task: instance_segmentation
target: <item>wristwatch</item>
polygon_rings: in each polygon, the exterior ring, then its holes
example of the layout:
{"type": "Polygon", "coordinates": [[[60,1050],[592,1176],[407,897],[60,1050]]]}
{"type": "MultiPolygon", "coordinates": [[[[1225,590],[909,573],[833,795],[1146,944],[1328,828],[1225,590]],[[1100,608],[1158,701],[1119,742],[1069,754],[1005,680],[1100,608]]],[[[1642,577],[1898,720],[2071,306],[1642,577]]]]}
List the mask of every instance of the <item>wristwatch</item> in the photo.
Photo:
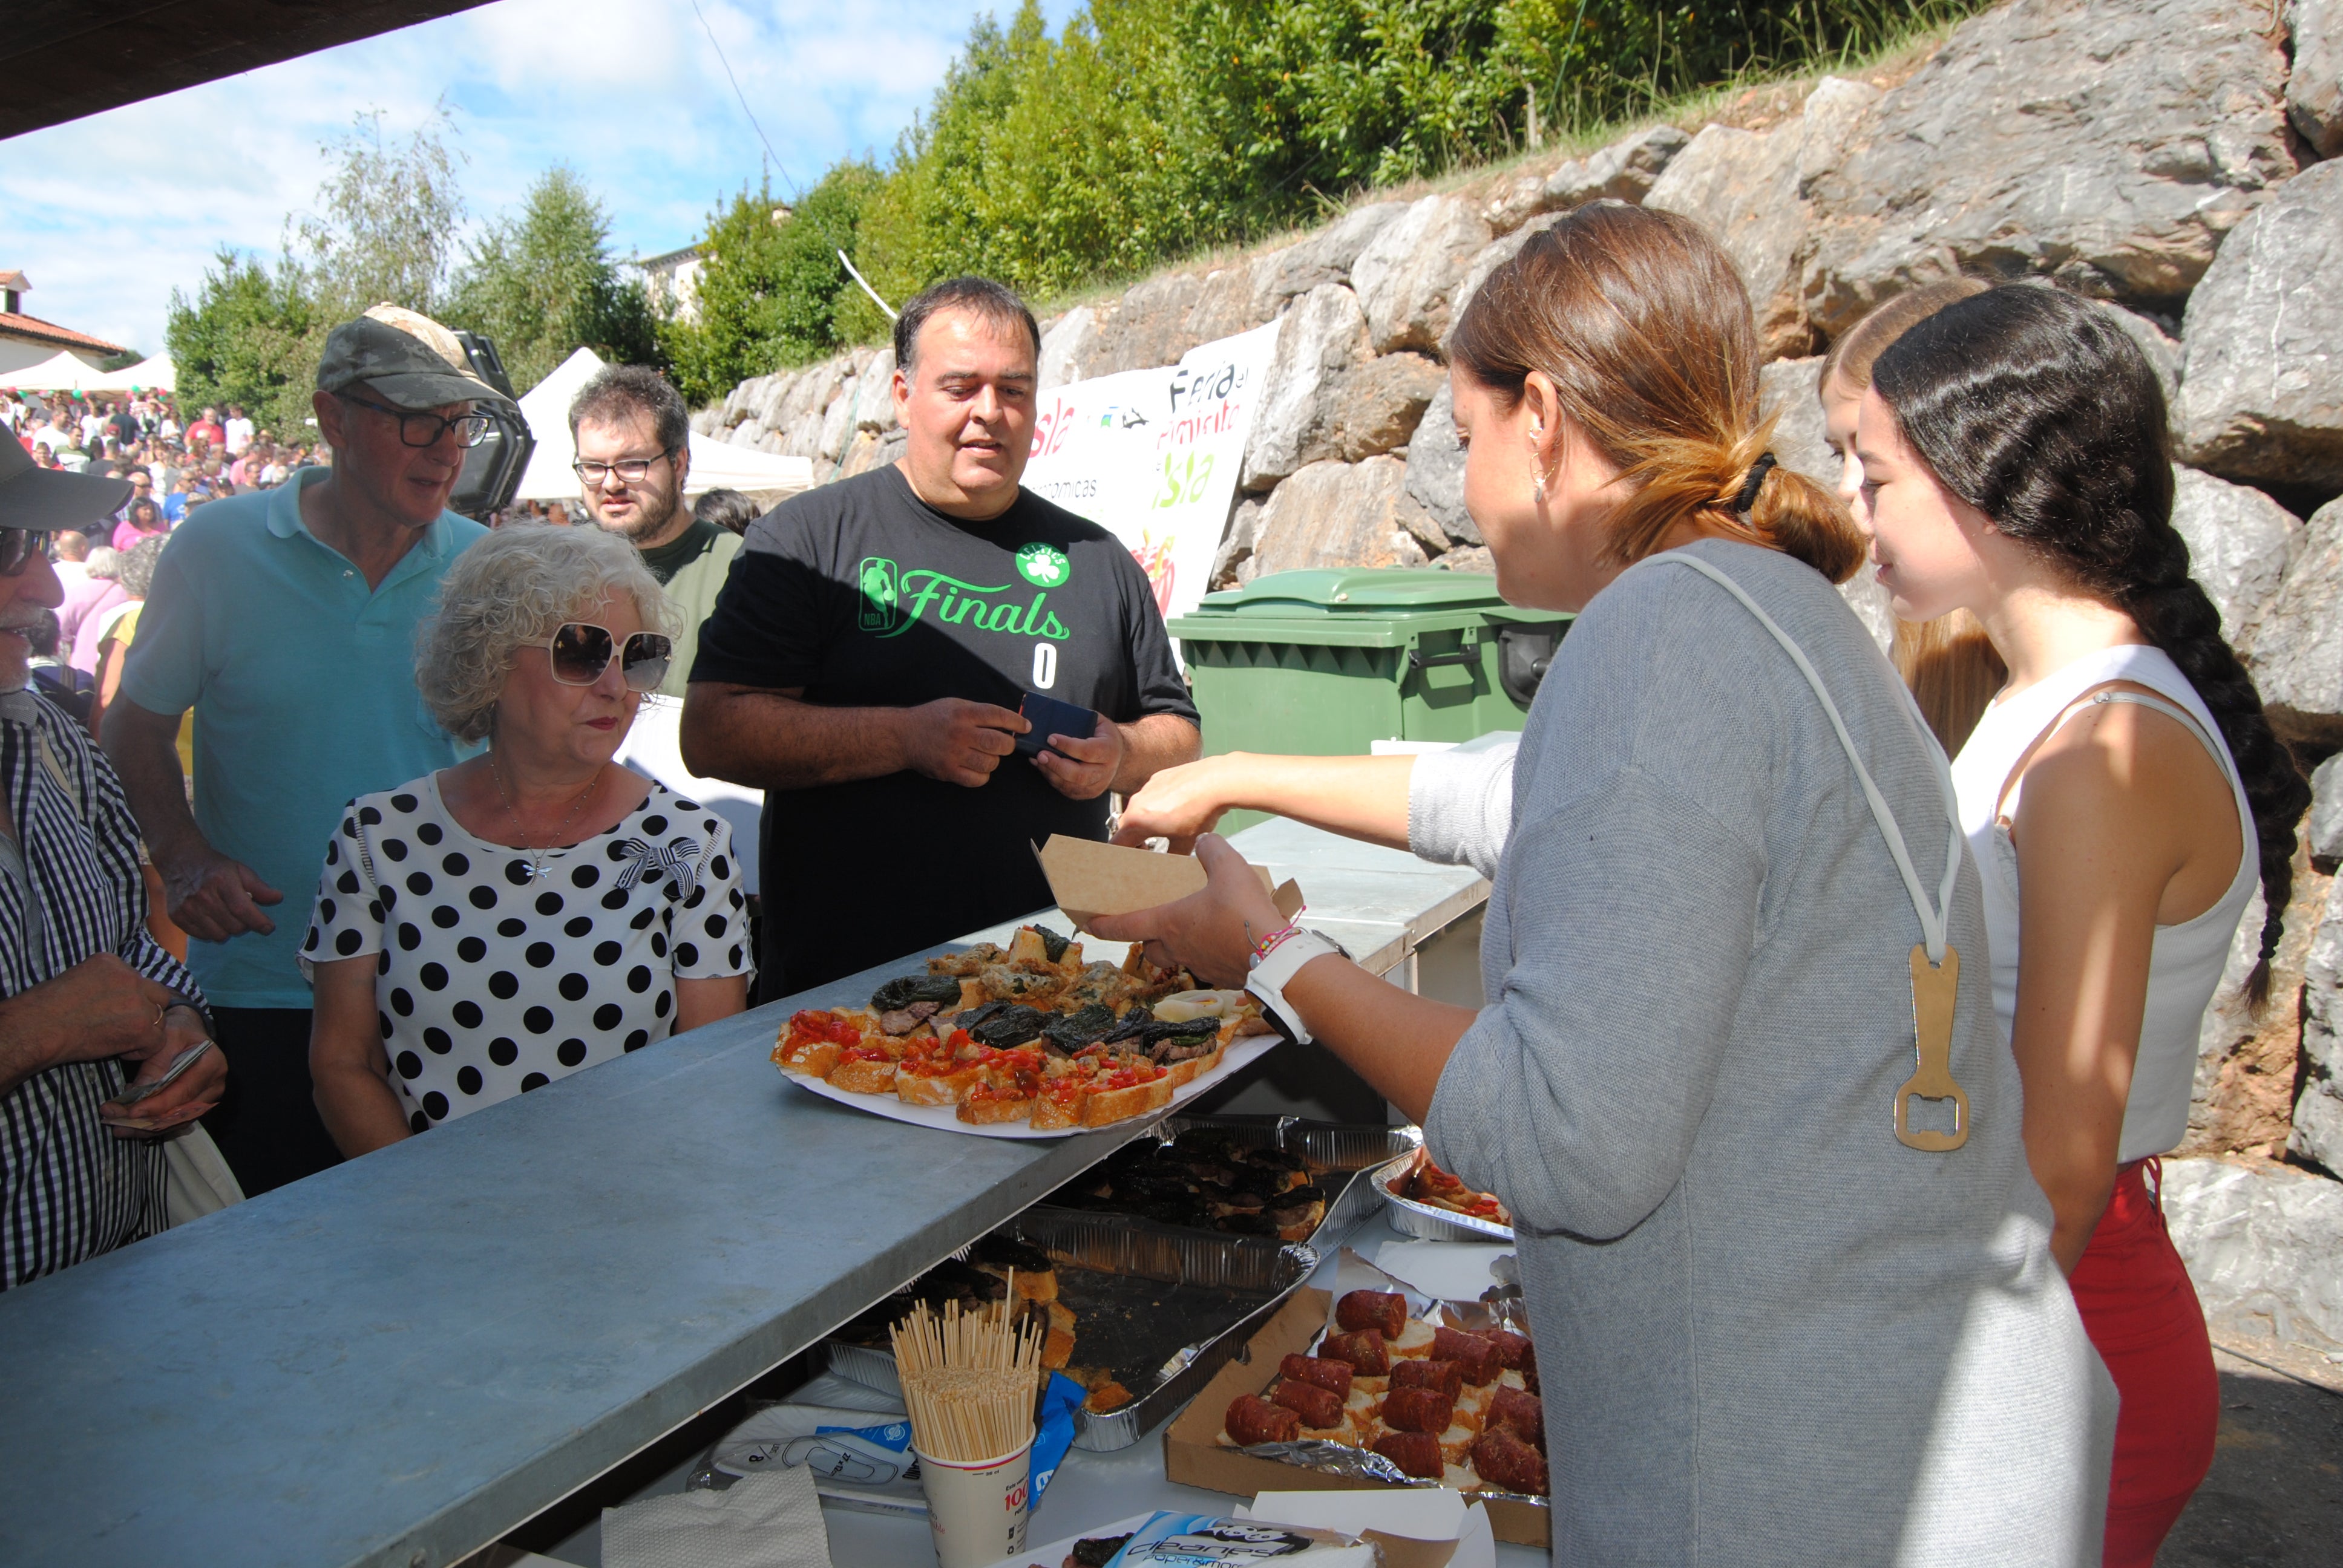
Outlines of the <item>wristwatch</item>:
{"type": "Polygon", "coordinates": [[[1349,959],[1352,955],[1338,943],[1313,930],[1297,927],[1272,948],[1265,957],[1255,957],[1243,987],[1282,1022],[1298,1043],[1309,1043],[1312,1037],[1298,1012],[1283,999],[1282,989],[1303,965],[1319,956],[1332,955],[1349,959]]]}

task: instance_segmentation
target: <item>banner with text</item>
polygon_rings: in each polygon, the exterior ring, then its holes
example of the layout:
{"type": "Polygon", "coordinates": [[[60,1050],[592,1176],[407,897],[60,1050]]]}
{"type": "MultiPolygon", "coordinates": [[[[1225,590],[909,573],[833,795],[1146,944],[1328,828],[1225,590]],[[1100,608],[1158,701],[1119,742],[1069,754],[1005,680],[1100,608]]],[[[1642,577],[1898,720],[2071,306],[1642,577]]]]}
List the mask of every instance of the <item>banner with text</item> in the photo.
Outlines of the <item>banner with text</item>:
{"type": "Polygon", "coordinates": [[[1168,618],[1192,609],[1205,591],[1280,327],[1275,323],[1199,347],[1172,367],[1126,372],[1055,387],[1038,396],[1031,456],[1022,481],[1026,488],[1108,528],[1128,546],[1148,574],[1160,609],[1168,618]]]}

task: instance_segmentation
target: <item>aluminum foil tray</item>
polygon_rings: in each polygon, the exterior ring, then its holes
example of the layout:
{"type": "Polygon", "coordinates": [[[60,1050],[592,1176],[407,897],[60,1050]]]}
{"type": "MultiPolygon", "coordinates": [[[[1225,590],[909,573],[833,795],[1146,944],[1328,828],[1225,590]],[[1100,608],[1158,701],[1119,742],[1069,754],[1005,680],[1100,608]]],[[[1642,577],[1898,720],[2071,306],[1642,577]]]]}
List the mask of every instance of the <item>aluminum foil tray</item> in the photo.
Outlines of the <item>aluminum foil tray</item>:
{"type": "Polygon", "coordinates": [[[1390,1224],[1401,1232],[1424,1240],[1481,1243],[1496,1242],[1512,1243],[1515,1238],[1512,1226],[1455,1212],[1403,1196],[1398,1191],[1413,1173],[1423,1154],[1420,1148],[1393,1160],[1369,1174],[1366,1179],[1387,1208],[1390,1224]]]}
{"type": "MultiPolygon", "coordinates": [[[[1128,1447],[1189,1402],[1318,1266],[1318,1254],[1307,1246],[1141,1225],[1123,1216],[1036,1208],[999,1230],[1046,1251],[1059,1267],[1060,1297],[1078,1313],[1074,1361],[1082,1365],[1109,1365],[1137,1398],[1118,1411],[1077,1412],[1075,1446],[1099,1452],[1128,1447]]],[[[834,1340],[823,1342],[829,1370],[899,1396],[901,1389],[890,1351],[834,1340]]]]}
{"type": "MultiPolygon", "coordinates": [[[[1166,1144],[1190,1128],[1207,1128],[1226,1132],[1240,1147],[1283,1149],[1307,1161],[1329,1194],[1325,1214],[1304,1243],[1322,1257],[1332,1255],[1383,1205],[1384,1196],[1371,1180],[1373,1171],[1394,1158],[1422,1148],[1422,1131],[1412,1125],[1387,1126],[1316,1122],[1290,1116],[1241,1115],[1169,1118],[1144,1135],[1166,1144]]],[[[1044,1201],[1036,1211],[1088,1214],[1173,1235],[1222,1237],[1227,1233],[1164,1224],[1108,1211],[1065,1209],[1044,1201]]]]}

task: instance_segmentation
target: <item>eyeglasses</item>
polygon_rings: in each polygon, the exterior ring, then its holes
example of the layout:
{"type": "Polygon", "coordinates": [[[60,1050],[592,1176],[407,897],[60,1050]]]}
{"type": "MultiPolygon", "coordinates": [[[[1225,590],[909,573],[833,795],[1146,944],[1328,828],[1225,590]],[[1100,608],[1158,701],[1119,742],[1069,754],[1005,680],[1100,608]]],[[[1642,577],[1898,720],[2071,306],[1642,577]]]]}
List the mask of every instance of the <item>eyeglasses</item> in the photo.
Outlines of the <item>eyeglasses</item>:
{"type": "Polygon", "coordinates": [[[416,412],[397,409],[343,392],[344,400],[398,419],[402,443],[410,447],[427,447],[435,444],[445,430],[454,429],[459,446],[469,448],[480,445],[492,425],[490,416],[476,413],[446,417],[428,411],[416,412]]]}
{"type": "Polygon", "coordinates": [[[571,466],[583,483],[591,487],[600,487],[613,473],[624,483],[636,484],[644,481],[653,463],[674,457],[674,448],[668,448],[654,457],[620,459],[614,462],[589,460],[575,461],[571,466]]]}
{"type": "MultiPolygon", "coordinates": [[[[558,627],[549,642],[531,645],[548,648],[555,680],[571,686],[591,686],[600,679],[612,659],[616,639],[608,628],[590,623],[567,622],[558,627]]],[[[665,678],[671,660],[671,639],[661,634],[639,631],[628,636],[618,654],[624,682],[628,689],[640,693],[655,690],[665,678]]]]}
{"type": "Polygon", "coordinates": [[[36,554],[43,559],[54,560],[55,534],[49,531],[17,528],[0,528],[0,577],[15,577],[23,572],[36,554]]]}

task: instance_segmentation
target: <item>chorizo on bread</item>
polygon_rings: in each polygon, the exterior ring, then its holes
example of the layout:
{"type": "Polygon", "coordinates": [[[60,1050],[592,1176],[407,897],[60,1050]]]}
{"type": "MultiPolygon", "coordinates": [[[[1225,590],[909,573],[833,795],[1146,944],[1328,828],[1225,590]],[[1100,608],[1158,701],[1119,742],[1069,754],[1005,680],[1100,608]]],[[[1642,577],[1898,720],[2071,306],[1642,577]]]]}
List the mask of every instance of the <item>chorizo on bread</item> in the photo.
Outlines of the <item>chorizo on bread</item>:
{"type": "Polygon", "coordinates": [[[1390,1362],[1383,1336],[1376,1330],[1370,1330],[1326,1335],[1320,1347],[1320,1356],[1350,1363],[1357,1376],[1384,1377],[1390,1373],[1390,1362]]]}
{"type": "Polygon", "coordinates": [[[1438,1439],[1432,1434],[1415,1432],[1391,1432],[1377,1439],[1373,1445],[1373,1452],[1390,1460],[1405,1474],[1413,1477],[1438,1480],[1443,1475],[1443,1457],[1438,1439]]]}
{"type": "Polygon", "coordinates": [[[1298,1379],[1282,1378],[1271,1396],[1274,1402],[1300,1415],[1304,1425],[1320,1429],[1334,1427],[1342,1419],[1345,1397],[1332,1391],[1298,1379]]]}
{"type": "Polygon", "coordinates": [[[1453,1402],[1437,1389],[1417,1388],[1394,1388],[1384,1400],[1382,1416],[1383,1422],[1393,1430],[1436,1434],[1443,1432],[1453,1424],[1454,1412],[1453,1402]]]}
{"type": "Polygon", "coordinates": [[[1264,1442],[1294,1441],[1299,1435],[1302,1419],[1296,1412],[1252,1394],[1241,1395],[1229,1408],[1223,1422],[1229,1436],[1242,1447],[1264,1442]]]}
{"type": "Polygon", "coordinates": [[[1337,1360],[1318,1358],[1297,1354],[1287,1354],[1282,1361],[1280,1373],[1283,1378],[1310,1383],[1332,1392],[1346,1400],[1352,1391],[1354,1371],[1348,1362],[1337,1360]]]}
{"type": "Polygon", "coordinates": [[[1453,1402],[1462,1399],[1464,1383],[1461,1366],[1456,1362],[1433,1359],[1401,1362],[1393,1368],[1392,1383],[1393,1388],[1428,1388],[1439,1390],[1453,1402]]]}
{"type": "Polygon", "coordinates": [[[1397,1341],[1404,1332],[1408,1317],[1406,1299],[1403,1294],[1361,1290],[1346,1293],[1336,1304],[1336,1322],[1340,1330],[1353,1332],[1372,1329],[1379,1332],[1386,1342],[1397,1341]]]}

